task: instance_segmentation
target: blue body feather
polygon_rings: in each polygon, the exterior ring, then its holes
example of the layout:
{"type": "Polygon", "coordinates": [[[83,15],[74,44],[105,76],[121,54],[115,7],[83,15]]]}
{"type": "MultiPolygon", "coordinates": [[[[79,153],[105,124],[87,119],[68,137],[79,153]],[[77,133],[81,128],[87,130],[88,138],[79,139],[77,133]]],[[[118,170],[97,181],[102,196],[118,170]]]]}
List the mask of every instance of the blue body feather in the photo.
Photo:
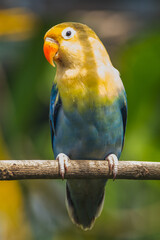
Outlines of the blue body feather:
{"type": "MultiPolygon", "coordinates": [[[[126,97],[124,89],[113,103],[109,105],[87,109],[80,114],[76,109],[71,112],[64,112],[63,105],[57,91],[53,85],[50,104],[50,114],[51,134],[53,151],[55,156],[62,152],[69,156],[70,159],[103,159],[110,154],[113,153],[119,158],[122,150],[124,139],[127,112],[126,103],[126,97]]],[[[104,196],[104,189],[106,180],[67,180],[67,193],[68,207],[69,207],[72,220],[85,229],[90,228],[102,205],[104,196]]]]}

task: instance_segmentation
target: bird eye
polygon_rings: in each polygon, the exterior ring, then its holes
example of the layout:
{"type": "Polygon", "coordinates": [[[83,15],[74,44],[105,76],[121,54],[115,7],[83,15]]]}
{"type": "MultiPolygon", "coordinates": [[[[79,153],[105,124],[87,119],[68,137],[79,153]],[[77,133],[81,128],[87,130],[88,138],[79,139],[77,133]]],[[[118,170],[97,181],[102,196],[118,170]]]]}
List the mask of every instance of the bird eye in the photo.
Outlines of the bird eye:
{"type": "Polygon", "coordinates": [[[64,39],[68,39],[72,38],[75,34],[76,32],[73,28],[69,27],[65,28],[62,32],[62,36],[64,39]]]}

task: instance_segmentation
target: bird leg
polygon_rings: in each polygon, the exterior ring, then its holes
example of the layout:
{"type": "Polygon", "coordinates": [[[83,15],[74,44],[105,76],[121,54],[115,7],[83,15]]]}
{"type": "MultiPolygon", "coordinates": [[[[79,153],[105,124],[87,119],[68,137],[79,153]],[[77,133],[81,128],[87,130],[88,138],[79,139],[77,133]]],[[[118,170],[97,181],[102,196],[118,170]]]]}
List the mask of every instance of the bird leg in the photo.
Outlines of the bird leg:
{"type": "Polygon", "coordinates": [[[118,172],[118,159],[116,155],[115,154],[111,154],[109,155],[105,158],[108,162],[109,170],[109,174],[113,174],[113,179],[114,181],[118,172]]]}
{"type": "Polygon", "coordinates": [[[69,157],[63,153],[60,153],[56,158],[57,161],[58,159],[59,167],[59,171],[62,178],[64,181],[64,174],[67,172],[68,164],[69,157]]]}

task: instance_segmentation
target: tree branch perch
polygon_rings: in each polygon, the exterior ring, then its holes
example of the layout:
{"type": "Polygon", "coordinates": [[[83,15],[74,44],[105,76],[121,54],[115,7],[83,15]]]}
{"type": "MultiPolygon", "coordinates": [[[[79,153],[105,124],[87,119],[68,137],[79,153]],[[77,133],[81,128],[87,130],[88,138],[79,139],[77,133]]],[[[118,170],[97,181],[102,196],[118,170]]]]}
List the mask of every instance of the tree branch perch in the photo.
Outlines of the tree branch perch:
{"type": "MultiPolygon", "coordinates": [[[[0,160],[0,180],[11,180],[34,179],[61,179],[59,172],[59,166],[57,160],[0,160]]],[[[69,160],[68,170],[65,175],[65,179],[82,179],[101,178],[105,179],[109,178],[113,178],[113,176],[109,174],[108,162],[103,160],[102,161],[96,160],[69,160]]],[[[148,180],[160,180],[160,162],[152,162],[130,161],[119,161],[118,169],[118,173],[115,179],[127,179],[148,180]]]]}

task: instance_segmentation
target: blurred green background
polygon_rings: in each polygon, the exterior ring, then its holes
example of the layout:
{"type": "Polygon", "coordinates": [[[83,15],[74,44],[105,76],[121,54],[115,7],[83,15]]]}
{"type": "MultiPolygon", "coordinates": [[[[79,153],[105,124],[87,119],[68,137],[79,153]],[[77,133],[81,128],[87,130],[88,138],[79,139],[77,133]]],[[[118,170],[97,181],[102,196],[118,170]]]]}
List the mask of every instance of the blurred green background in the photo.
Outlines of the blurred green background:
{"type": "MultiPolygon", "coordinates": [[[[43,51],[43,37],[46,31],[55,24],[65,21],[78,21],[86,24],[95,30],[107,48],[114,66],[119,70],[126,89],[128,100],[128,119],[124,149],[121,158],[125,160],[159,161],[160,157],[160,26],[159,18],[160,12],[160,1],[151,0],[93,1],[86,0],[78,1],[69,0],[47,1],[41,0],[33,1],[29,0],[13,1],[1,0],[0,5],[0,159],[54,159],[51,147],[48,115],[50,93],[55,71],[44,58],[43,51]]],[[[65,183],[57,180],[49,180],[40,181],[0,182],[0,240],[53,240],[75,239],[80,240],[84,239],[91,240],[97,239],[126,240],[160,240],[160,181],[130,181],[124,180],[108,181],[106,189],[106,197],[103,212],[97,220],[93,230],[86,232],[81,231],[70,222],[65,206],[65,183]]]]}

